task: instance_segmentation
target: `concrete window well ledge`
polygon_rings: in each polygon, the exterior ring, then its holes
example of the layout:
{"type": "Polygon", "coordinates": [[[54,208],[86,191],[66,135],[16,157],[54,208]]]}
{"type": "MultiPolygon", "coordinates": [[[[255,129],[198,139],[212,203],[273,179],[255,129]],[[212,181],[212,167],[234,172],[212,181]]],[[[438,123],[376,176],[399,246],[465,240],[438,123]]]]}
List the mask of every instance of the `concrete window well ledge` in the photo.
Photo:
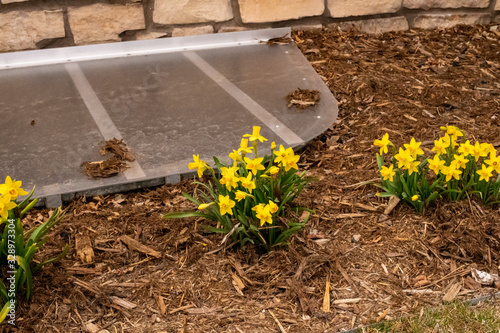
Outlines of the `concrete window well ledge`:
{"type": "Polygon", "coordinates": [[[238,145],[242,135],[251,132],[253,126],[261,126],[263,135],[278,144],[299,148],[323,132],[336,120],[338,105],[328,88],[293,43],[265,43],[291,33],[289,28],[283,28],[152,40],[9,53],[0,55],[0,138],[0,175],[4,180],[6,175],[22,181],[26,190],[36,185],[35,196],[45,199],[40,202],[52,208],[83,194],[98,195],[178,182],[183,175],[193,173],[187,167],[194,153],[208,161],[213,156],[225,156],[238,145]],[[113,177],[98,179],[86,176],[81,165],[107,159],[100,152],[104,142],[112,139],[123,140],[133,157],[127,161],[128,167],[113,177]],[[286,96],[298,88],[319,91],[320,102],[302,111],[288,107],[286,96]]]}

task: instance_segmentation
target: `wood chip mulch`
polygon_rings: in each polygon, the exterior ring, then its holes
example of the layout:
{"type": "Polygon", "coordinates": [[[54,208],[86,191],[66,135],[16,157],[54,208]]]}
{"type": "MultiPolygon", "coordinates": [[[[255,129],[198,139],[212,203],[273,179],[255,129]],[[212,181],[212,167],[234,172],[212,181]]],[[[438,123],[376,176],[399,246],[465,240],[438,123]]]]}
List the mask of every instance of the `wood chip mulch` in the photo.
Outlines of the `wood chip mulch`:
{"type": "MultiPolygon", "coordinates": [[[[423,308],[439,305],[443,300],[471,298],[493,292],[496,288],[479,285],[471,276],[472,268],[498,275],[500,262],[500,211],[498,205],[486,207],[473,198],[457,203],[441,201],[421,216],[400,202],[390,213],[384,214],[389,200],[376,197],[377,187],[362,183],[378,177],[373,142],[387,132],[397,146],[414,138],[419,141],[432,141],[440,136],[440,126],[448,124],[462,128],[470,138],[500,145],[500,51],[499,34],[496,26],[476,26],[427,31],[418,30],[370,36],[352,31],[295,32],[293,38],[339,101],[339,118],[328,131],[310,143],[301,153],[300,167],[318,179],[299,197],[299,204],[316,210],[306,228],[293,237],[289,247],[263,255],[251,247],[228,249],[219,247],[223,236],[204,233],[198,226],[206,220],[161,220],[162,213],[195,209],[182,195],[182,190],[195,195],[202,189],[186,180],[177,185],[133,193],[81,199],[70,204],[68,215],[41,252],[37,260],[52,257],[68,242],[71,247],[68,256],[57,264],[43,268],[34,279],[34,296],[31,303],[21,302],[17,315],[17,326],[20,332],[171,332],[333,332],[418,312],[423,308]],[[94,254],[83,261],[74,249],[75,240],[82,237],[90,240],[94,254]]],[[[27,218],[27,227],[38,225],[47,215],[48,211],[36,211],[27,218]]]]}

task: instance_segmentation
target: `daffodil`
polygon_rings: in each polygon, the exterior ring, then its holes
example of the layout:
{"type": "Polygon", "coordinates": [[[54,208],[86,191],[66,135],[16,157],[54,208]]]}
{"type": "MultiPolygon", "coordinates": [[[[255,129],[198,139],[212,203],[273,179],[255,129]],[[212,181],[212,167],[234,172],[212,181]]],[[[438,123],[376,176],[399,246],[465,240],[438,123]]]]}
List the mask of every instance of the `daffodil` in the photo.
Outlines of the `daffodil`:
{"type": "Polygon", "coordinates": [[[459,180],[460,173],[461,175],[462,173],[463,172],[457,169],[452,165],[448,166],[443,166],[441,169],[441,173],[446,176],[446,182],[450,181],[453,177],[454,178],[457,180],[459,180]]]}
{"type": "Polygon", "coordinates": [[[500,156],[496,156],[496,153],[494,152],[490,152],[489,156],[490,158],[484,161],[487,164],[491,167],[498,173],[500,173],[500,156]]]}
{"type": "Polygon", "coordinates": [[[277,212],[279,208],[277,204],[270,200],[269,201],[268,205],[269,207],[269,211],[273,214],[277,212]]]}
{"type": "Polygon", "coordinates": [[[272,224],[272,213],[271,213],[269,205],[260,204],[252,208],[256,213],[256,217],[260,220],[260,224],[262,227],[265,223],[272,224]]]}
{"type": "Polygon", "coordinates": [[[1,196],[0,197],[0,216],[3,220],[8,218],[8,211],[16,207],[18,205],[14,202],[10,200],[13,200],[11,196],[9,194],[5,194],[1,196]]]}
{"type": "Polygon", "coordinates": [[[476,162],[478,161],[480,157],[486,157],[488,154],[488,152],[486,152],[481,144],[477,141],[476,141],[474,146],[472,146],[472,148],[471,155],[474,156],[476,162]]]}
{"type": "Polygon", "coordinates": [[[213,202],[210,203],[206,204],[208,203],[201,204],[198,206],[198,210],[203,210],[209,207],[215,203],[213,202]]]}
{"type": "Polygon", "coordinates": [[[248,147],[248,139],[241,139],[240,145],[240,149],[239,147],[238,152],[242,153],[244,155],[248,153],[251,153],[253,148],[252,147],[248,147]]]}
{"type": "Polygon", "coordinates": [[[419,161],[410,161],[407,167],[405,166],[402,167],[406,169],[407,169],[409,173],[409,175],[412,175],[413,172],[418,172],[418,168],[417,168],[420,163],[419,161]]]}
{"type": "Polygon", "coordinates": [[[416,201],[421,197],[418,195],[413,195],[411,198],[412,201],[416,201]]]}
{"type": "Polygon", "coordinates": [[[188,164],[189,169],[196,169],[198,174],[198,177],[202,178],[203,173],[207,168],[207,163],[199,159],[199,155],[193,155],[193,158],[194,162],[188,164]]]}
{"type": "Polygon", "coordinates": [[[482,169],[476,171],[479,176],[480,176],[479,181],[484,180],[487,182],[489,182],[489,178],[492,177],[493,167],[489,166],[490,167],[486,167],[483,163],[482,165],[482,169]]]}
{"type": "Polygon", "coordinates": [[[423,155],[424,153],[422,149],[420,148],[421,142],[416,142],[416,141],[413,137],[410,142],[410,144],[404,144],[404,146],[408,152],[409,152],[413,159],[416,159],[418,155],[423,155]]]}
{"type": "Polygon", "coordinates": [[[472,154],[474,148],[475,147],[471,145],[469,140],[466,140],[466,142],[460,145],[458,149],[458,152],[462,154],[465,158],[466,157],[472,154]]]}
{"type": "Polygon", "coordinates": [[[481,146],[483,150],[487,155],[493,152],[494,153],[496,154],[496,149],[494,147],[491,143],[481,143],[480,147],[481,146]]]}
{"type": "Polygon", "coordinates": [[[437,155],[444,154],[446,154],[446,148],[449,147],[449,142],[445,142],[441,137],[439,140],[434,140],[434,146],[432,149],[437,155]]]}
{"type": "Polygon", "coordinates": [[[243,199],[245,199],[247,195],[248,194],[242,191],[238,190],[237,190],[235,194],[235,199],[239,202],[243,199]]]}
{"type": "Polygon", "coordinates": [[[241,162],[242,160],[242,158],[239,152],[235,150],[233,150],[230,154],[229,152],[229,156],[233,161],[237,162],[241,162]]]}
{"type": "Polygon", "coordinates": [[[244,137],[248,137],[249,139],[249,141],[253,142],[259,140],[260,142],[267,141],[267,139],[260,135],[260,131],[261,127],[259,126],[253,126],[253,130],[252,134],[246,134],[242,136],[244,137]]]}
{"type": "Polygon", "coordinates": [[[280,169],[279,167],[275,166],[271,166],[268,171],[271,175],[275,175],[275,174],[279,173],[280,169]]]}
{"type": "Polygon", "coordinates": [[[27,195],[28,193],[21,188],[22,183],[23,182],[19,181],[12,180],[10,176],[7,176],[4,184],[0,184],[0,194],[6,194],[10,195],[10,200],[15,200],[19,197],[17,196],[27,195]]]}
{"type": "Polygon", "coordinates": [[[391,143],[389,139],[389,134],[387,133],[385,133],[382,138],[381,140],[376,139],[374,142],[374,145],[380,147],[380,155],[384,154],[383,153],[387,154],[388,152],[388,145],[392,144],[391,143]]]}
{"type": "Polygon", "coordinates": [[[276,145],[275,141],[272,141],[271,145],[270,149],[271,147],[271,150],[275,150],[276,149],[276,145]]]}
{"type": "Polygon", "coordinates": [[[447,134],[454,140],[458,139],[457,138],[457,137],[461,137],[464,135],[462,131],[458,128],[454,126],[443,126],[439,128],[444,131],[447,134]]]}
{"type": "Polygon", "coordinates": [[[391,164],[389,168],[385,166],[382,166],[380,173],[384,180],[388,180],[392,182],[395,174],[396,174],[394,170],[393,172],[393,167],[395,167],[391,164]]]}
{"type": "Polygon", "coordinates": [[[413,159],[409,151],[405,150],[403,150],[400,146],[399,151],[400,152],[393,157],[398,161],[398,168],[400,168],[404,167],[409,168],[409,164],[413,161],[413,159]]]}
{"type": "Polygon", "coordinates": [[[292,155],[284,161],[282,161],[282,165],[284,165],[285,169],[285,171],[288,171],[293,168],[294,169],[298,170],[298,167],[297,162],[299,161],[300,157],[299,155],[292,155]]]}
{"type": "Polygon", "coordinates": [[[449,148],[450,145],[453,149],[454,148],[459,145],[458,144],[457,141],[456,143],[457,137],[455,136],[450,136],[449,134],[445,133],[444,137],[442,138],[445,143],[446,143],[449,148]]]}
{"type": "Polygon", "coordinates": [[[237,174],[237,166],[234,166],[229,168],[225,167],[221,167],[221,175],[220,184],[226,185],[226,187],[230,192],[232,188],[233,187],[238,187],[239,177],[237,174]]]}
{"type": "Polygon", "coordinates": [[[292,148],[288,148],[286,149],[282,146],[284,145],[280,145],[279,150],[276,152],[275,153],[276,157],[275,158],[274,163],[279,164],[288,159],[289,157],[294,155],[294,153],[292,148]]]}
{"type": "Polygon", "coordinates": [[[441,169],[445,164],[445,161],[440,159],[439,155],[437,154],[435,155],[434,155],[433,159],[428,158],[429,169],[433,170],[436,175],[438,174],[441,169]]]}
{"type": "Polygon", "coordinates": [[[234,201],[230,199],[229,195],[223,196],[224,195],[219,195],[219,200],[220,214],[223,215],[227,214],[232,215],[233,215],[232,209],[235,205],[235,203],[234,201]]]}
{"type": "Polygon", "coordinates": [[[250,173],[246,176],[248,177],[240,177],[240,179],[241,185],[249,191],[249,193],[252,193],[252,190],[256,188],[256,186],[255,182],[252,178],[252,174],[250,173]]]}
{"type": "Polygon", "coordinates": [[[455,166],[456,169],[465,169],[466,165],[468,161],[462,153],[462,155],[458,155],[454,154],[454,160],[450,163],[455,166]]]}
{"type": "Polygon", "coordinates": [[[262,158],[257,158],[251,159],[247,157],[244,158],[246,165],[246,169],[251,171],[254,175],[257,175],[257,172],[260,170],[265,170],[265,167],[261,164],[263,160],[263,156],[262,158]]]}

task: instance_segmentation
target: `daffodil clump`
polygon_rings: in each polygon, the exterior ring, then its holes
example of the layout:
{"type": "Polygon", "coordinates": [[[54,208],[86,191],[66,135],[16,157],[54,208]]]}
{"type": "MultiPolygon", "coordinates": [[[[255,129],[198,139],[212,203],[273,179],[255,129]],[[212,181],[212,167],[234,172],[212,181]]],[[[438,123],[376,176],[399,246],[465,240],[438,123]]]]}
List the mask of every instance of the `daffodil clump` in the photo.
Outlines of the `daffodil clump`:
{"type": "Polygon", "coordinates": [[[492,204],[499,203],[500,199],[499,191],[500,187],[500,158],[492,144],[476,141],[473,145],[469,140],[465,140],[463,131],[454,126],[442,126],[443,136],[434,141],[434,145],[431,150],[433,155],[425,157],[421,147],[421,143],[412,138],[409,144],[404,144],[404,148],[397,149],[389,140],[389,135],[386,133],[381,140],[375,140],[373,144],[381,148],[377,160],[382,181],[381,188],[385,191],[378,196],[385,197],[394,195],[407,202],[420,212],[435,200],[446,195],[450,201],[462,200],[468,193],[476,194],[485,204],[492,204]],[[385,165],[384,155],[388,154],[390,146],[392,153],[392,162],[389,166],[385,165]]]}
{"type": "Polygon", "coordinates": [[[9,324],[15,317],[15,310],[17,306],[17,296],[22,290],[25,294],[26,300],[30,300],[32,293],[33,275],[43,266],[59,259],[67,253],[68,245],[59,256],[34,265],[32,263],[34,256],[47,240],[46,234],[56,225],[60,222],[64,214],[60,209],[55,210],[48,220],[37,227],[25,232],[23,226],[22,219],[36,204],[37,198],[30,202],[33,192],[29,193],[21,188],[23,182],[14,180],[7,175],[4,183],[0,185],[0,228],[3,228],[0,244],[0,264],[3,269],[0,270],[0,299],[3,303],[0,313],[0,323],[9,317],[9,324]],[[19,197],[29,195],[23,201],[18,202],[19,197]]]}
{"type": "Polygon", "coordinates": [[[200,179],[207,170],[212,179],[207,184],[196,182],[206,188],[207,192],[199,194],[199,200],[185,193],[184,196],[198,205],[198,212],[176,213],[165,214],[164,218],[204,217],[219,222],[219,227],[205,227],[210,231],[220,233],[230,234],[234,241],[243,245],[248,242],[257,244],[267,251],[278,245],[285,244],[288,238],[303,227],[307,220],[300,223],[289,221],[283,218],[286,210],[297,196],[311,180],[303,176],[305,172],[298,174],[298,162],[300,157],[294,153],[293,148],[278,147],[272,141],[270,154],[262,156],[258,155],[258,142],[263,142],[268,140],[260,135],[260,127],[254,125],[252,134],[245,134],[241,140],[240,146],[228,154],[232,164],[225,165],[214,156],[216,171],[207,162],[200,160],[199,155],[193,155],[193,162],[189,164],[189,169],[195,169],[200,179]]]}

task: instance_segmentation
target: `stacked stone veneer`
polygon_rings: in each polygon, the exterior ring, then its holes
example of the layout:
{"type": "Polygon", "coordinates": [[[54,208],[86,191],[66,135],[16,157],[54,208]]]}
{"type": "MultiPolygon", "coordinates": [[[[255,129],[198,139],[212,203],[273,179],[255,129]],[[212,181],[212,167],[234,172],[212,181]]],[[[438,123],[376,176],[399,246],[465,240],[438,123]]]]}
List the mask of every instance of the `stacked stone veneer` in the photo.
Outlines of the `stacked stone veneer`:
{"type": "Polygon", "coordinates": [[[285,26],[316,29],[324,27],[347,29],[354,25],[359,30],[370,33],[379,33],[417,28],[449,27],[459,24],[487,24],[491,22],[500,22],[500,0],[113,0],[109,2],[98,2],[87,0],[60,0],[56,1],[36,0],[0,0],[0,52],[62,46],[79,45],[131,40],[139,40],[165,37],[215,33],[285,26]]]}

